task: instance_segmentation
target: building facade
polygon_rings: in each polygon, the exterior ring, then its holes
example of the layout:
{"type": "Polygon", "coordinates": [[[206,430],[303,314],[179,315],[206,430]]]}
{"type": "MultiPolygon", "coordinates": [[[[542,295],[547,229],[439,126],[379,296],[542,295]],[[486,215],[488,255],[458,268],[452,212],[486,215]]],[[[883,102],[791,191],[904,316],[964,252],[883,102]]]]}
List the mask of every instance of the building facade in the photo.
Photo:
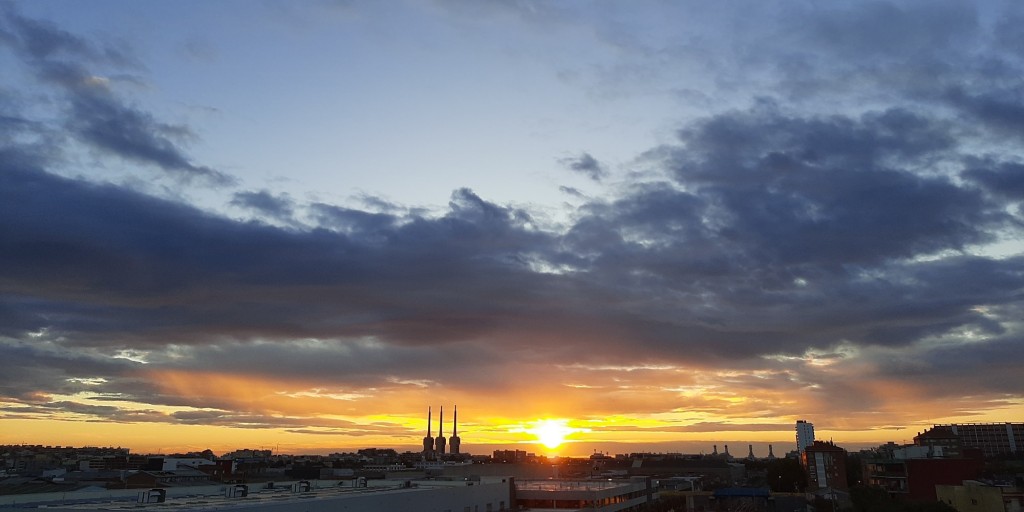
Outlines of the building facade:
{"type": "Polygon", "coordinates": [[[957,485],[966,480],[977,478],[983,467],[983,459],[951,458],[928,458],[886,459],[869,459],[864,461],[864,477],[866,485],[884,488],[892,498],[913,501],[937,501],[936,487],[942,485],[957,485]]]}
{"type": "Polygon", "coordinates": [[[965,423],[936,425],[914,437],[914,444],[922,446],[937,446],[943,448],[952,455],[958,454],[962,448],[973,448],[980,449],[986,458],[1017,455],[1024,453],[1024,423],[965,423]]]}
{"type": "Polygon", "coordinates": [[[803,454],[804,449],[815,441],[815,437],[813,424],[804,420],[798,420],[795,425],[797,450],[800,454],[803,454]]]}
{"type": "Polygon", "coordinates": [[[838,447],[833,442],[813,441],[811,445],[805,447],[801,456],[801,460],[808,473],[809,490],[827,489],[848,490],[846,466],[847,453],[845,449],[838,447]]]}

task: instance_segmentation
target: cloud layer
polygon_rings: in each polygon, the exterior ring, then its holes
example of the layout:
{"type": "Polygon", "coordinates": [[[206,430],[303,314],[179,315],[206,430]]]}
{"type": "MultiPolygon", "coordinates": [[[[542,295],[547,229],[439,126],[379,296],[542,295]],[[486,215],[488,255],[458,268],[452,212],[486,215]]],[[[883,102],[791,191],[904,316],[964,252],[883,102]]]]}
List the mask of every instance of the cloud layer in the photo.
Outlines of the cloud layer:
{"type": "MultiPolygon", "coordinates": [[[[409,421],[441,394],[465,406],[467,424],[494,418],[573,417],[619,435],[773,431],[788,440],[790,419],[819,414],[819,428],[860,431],[990,413],[1020,418],[1024,384],[1019,378],[1024,261],[1020,249],[1024,172],[1019,146],[1023,111],[1019,38],[1004,19],[966,2],[874,2],[787,13],[803,7],[779,7],[772,24],[749,36],[749,45],[777,30],[788,35],[724,55],[722,81],[741,72],[760,77],[760,90],[703,116],[681,120],[674,139],[637,156],[624,179],[585,151],[560,163],[608,187],[573,209],[566,224],[555,226],[529,207],[497,204],[465,187],[454,191],[447,206],[432,213],[366,196],[366,208],[297,199],[267,190],[246,190],[232,175],[195,162],[187,150],[196,133],[133,104],[110,76],[144,74],[144,67],[124,49],[104,47],[6,6],[0,20],[0,47],[47,96],[50,117],[23,99],[0,102],[0,358],[10,370],[0,384],[3,418],[216,425],[344,436],[382,435],[416,444],[409,421]],[[181,187],[228,189],[226,205],[248,213],[240,219],[129,183],[113,183],[75,172],[77,151],[135,167],[181,187]]],[[[647,50],[692,66],[692,53],[668,45],[647,50]]],[[[635,47],[637,66],[661,66],[635,47]]]]}

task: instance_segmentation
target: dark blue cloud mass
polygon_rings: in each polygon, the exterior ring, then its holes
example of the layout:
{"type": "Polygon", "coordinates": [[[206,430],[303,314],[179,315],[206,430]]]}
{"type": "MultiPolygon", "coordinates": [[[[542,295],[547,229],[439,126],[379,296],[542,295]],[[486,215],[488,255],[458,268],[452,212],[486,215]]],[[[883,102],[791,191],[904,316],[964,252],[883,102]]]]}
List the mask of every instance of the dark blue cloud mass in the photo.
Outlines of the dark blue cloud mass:
{"type": "MultiPolygon", "coordinates": [[[[807,379],[836,394],[836,407],[865,399],[839,378],[807,368],[784,368],[780,361],[815,354],[865,358],[864,376],[912,380],[944,397],[959,393],[1024,395],[1024,385],[1010,361],[1020,359],[1024,260],[1019,247],[999,255],[994,244],[1012,243],[1023,235],[1024,157],[1016,144],[991,149],[990,140],[1019,142],[1024,100],[1017,88],[971,78],[974,68],[953,88],[949,37],[975,44],[978,23],[966,3],[946,2],[920,19],[922,4],[871,3],[811,14],[794,39],[830,42],[805,57],[814,72],[824,74],[825,58],[845,59],[846,73],[882,56],[868,83],[910,58],[945,69],[932,88],[923,76],[894,81],[889,103],[851,110],[807,109],[809,101],[787,101],[797,85],[780,79],[768,95],[681,122],[675,138],[637,158],[656,177],[624,183],[602,197],[562,189],[583,202],[558,229],[546,226],[527,208],[497,204],[464,187],[454,191],[447,206],[432,214],[365,196],[366,208],[300,200],[268,190],[231,192],[229,203],[281,224],[229,217],[210,209],[66,171],[61,142],[72,139],[107,157],[153,166],[178,180],[232,188],[235,178],[192,161],[185,148],[194,131],[129,104],[88,66],[132,67],[127,51],[99,47],[48,23],[25,19],[9,6],[0,11],[0,44],[61,102],[59,123],[35,118],[30,108],[0,104],[0,355],[15,372],[0,384],[0,398],[26,406],[20,413],[56,409],[135,420],[116,411],[42,400],[34,393],[72,393],[85,386],[76,380],[103,376],[102,392],[151,404],[216,408],[205,415],[146,412],[151,420],[275,426],[273,421],[222,411],[229,406],[168,395],[137,375],[141,363],[104,354],[139,352],[161,368],[255,372],[273,366],[282,377],[315,377],[336,385],[373,387],[394,374],[417,380],[444,373],[449,383],[503,386],[503,359],[558,365],[664,365],[778,370],[779,387],[807,379]]],[[[562,163],[595,181],[610,182],[608,170],[587,152],[562,163]]],[[[310,424],[284,416],[276,426],[354,430],[342,422],[310,424]]],[[[1005,28],[997,42],[1008,47],[1019,43],[1005,28]]],[[[1024,65],[1007,59],[1002,64],[1020,72],[1024,65]]]]}
{"type": "Polygon", "coordinates": [[[153,165],[176,179],[187,181],[197,179],[210,185],[223,186],[234,184],[234,178],[208,167],[192,163],[181,144],[193,136],[187,127],[160,122],[149,113],[134,107],[118,96],[111,86],[109,78],[90,72],[88,65],[116,71],[135,70],[139,66],[128,52],[112,46],[100,47],[65,31],[51,23],[28,19],[18,14],[11,4],[5,4],[0,12],[0,43],[12,50],[39,83],[54,86],[66,109],[66,135],[98,151],[134,162],[153,165]]]}

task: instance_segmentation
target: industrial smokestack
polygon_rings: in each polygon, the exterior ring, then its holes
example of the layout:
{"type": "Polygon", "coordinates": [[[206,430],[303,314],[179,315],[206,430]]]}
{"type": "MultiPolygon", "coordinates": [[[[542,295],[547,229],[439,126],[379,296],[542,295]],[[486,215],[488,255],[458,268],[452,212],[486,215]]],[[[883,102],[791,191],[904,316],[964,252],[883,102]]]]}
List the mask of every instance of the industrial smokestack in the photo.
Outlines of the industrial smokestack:
{"type": "Polygon", "coordinates": [[[428,429],[427,436],[423,438],[423,456],[426,458],[432,458],[433,454],[434,444],[434,440],[431,434],[431,426],[432,418],[431,413],[431,409],[428,405],[428,429]]]}
{"type": "Polygon", "coordinates": [[[440,410],[439,419],[439,434],[435,441],[435,455],[439,457],[443,456],[446,452],[446,440],[443,434],[443,405],[440,410]]]}
{"type": "Polygon", "coordinates": [[[450,439],[450,443],[451,453],[456,455],[460,454],[460,448],[461,440],[458,435],[457,430],[457,404],[454,409],[453,422],[453,433],[450,439]]]}

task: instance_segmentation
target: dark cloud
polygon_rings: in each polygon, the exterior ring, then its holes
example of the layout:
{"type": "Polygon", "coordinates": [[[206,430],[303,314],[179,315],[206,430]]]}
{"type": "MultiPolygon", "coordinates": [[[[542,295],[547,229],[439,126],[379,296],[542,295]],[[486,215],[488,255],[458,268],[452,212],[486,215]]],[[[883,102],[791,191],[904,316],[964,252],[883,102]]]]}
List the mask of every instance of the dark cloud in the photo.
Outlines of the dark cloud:
{"type": "MultiPolygon", "coordinates": [[[[613,200],[588,202],[565,234],[538,231],[527,211],[488,202],[467,188],[455,191],[446,212],[438,216],[372,212],[320,203],[308,209],[319,227],[285,229],[226,218],[115,186],[57,177],[31,165],[8,160],[0,173],[0,277],[5,286],[0,309],[7,339],[37,339],[65,352],[64,356],[18,348],[10,356],[24,363],[25,375],[3,395],[27,406],[34,389],[58,393],[89,389],[106,399],[229,412],[155,417],[145,420],[304,430],[313,427],[303,415],[277,425],[253,418],[263,412],[225,399],[169,391],[138,375],[138,363],[97,357],[104,350],[140,350],[161,371],[247,375],[272,365],[283,380],[317,379],[343,389],[380,389],[392,377],[470,387],[493,381],[505,368],[480,362],[515,357],[522,363],[656,361],[664,364],[757,366],[761,356],[833,350],[838,344],[905,349],[967,330],[991,337],[1007,337],[1006,315],[978,309],[1016,306],[1024,278],[1019,260],[941,254],[984,242],[1013,227],[999,195],[984,193],[982,188],[1004,188],[988,174],[971,171],[963,175],[981,187],[961,186],[940,174],[924,172],[932,161],[962,160],[944,124],[903,110],[864,114],[861,118],[798,116],[760,107],[704,119],[683,130],[678,145],[661,148],[655,161],[672,180],[633,185],[613,200]],[[100,385],[74,380],[102,377],[100,385]],[[161,355],[174,344],[174,357],[161,355]]],[[[238,203],[280,212],[285,205],[269,194],[236,195],[238,203]]],[[[870,400],[870,394],[840,387],[821,374],[807,374],[822,387],[870,400]]],[[[741,411],[782,414],[770,399],[752,400],[741,411]]],[[[693,410],[729,411],[729,400],[689,401],[693,410]]],[[[782,373],[776,387],[803,386],[782,373]]],[[[656,406],[632,399],[630,410],[650,410],[656,406]]],[[[322,425],[313,430],[331,433],[347,427],[322,425]]],[[[994,163],[1001,180],[1014,174],[994,163]]],[[[749,390],[766,389],[767,381],[758,379],[749,390]]],[[[129,417],[96,409],[95,416],[129,417]]],[[[615,405],[631,402],[606,395],[615,405]]]]}
{"type": "Polygon", "coordinates": [[[1001,133],[1018,138],[1024,129],[1024,88],[1017,86],[1012,89],[1004,90],[987,90],[983,92],[970,92],[961,87],[954,87],[946,91],[945,97],[950,105],[967,114],[968,118],[992,129],[997,133],[1001,133]]]}
{"type": "MultiPolygon", "coordinates": [[[[922,52],[913,79],[895,78],[891,100],[879,108],[805,110],[807,103],[764,99],[683,122],[675,140],[644,154],[645,179],[592,198],[565,186],[561,191],[583,201],[560,230],[545,228],[525,209],[491,202],[468,188],[455,189],[446,208],[430,213],[365,195],[360,208],[320,202],[304,205],[268,190],[236,192],[230,202],[288,226],[237,220],[105,182],[62,177],[61,142],[77,139],[99,155],[152,165],[180,180],[229,185],[231,177],[192,162],[185,148],[195,136],[187,126],[166,123],[124,99],[83,65],[131,68],[130,57],[5,9],[0,28],[0,42],[19,56],[38,82],[56,91],[66,117],[55,125],[35,120],[13,100],[0,108],[0,212],[0,357],[10,369],[0,387],[6,417],[68,413],[81,417],[281,429],[319,435],[408,434],[396,425],[364,426],[315,416],[350,401],[342,396],[442,387],[516,393],[546,371],[574,380],[563,394],[598,411],[666,412],[677,408],[746,418],[787,416],[803,405],[778,404],[777,394],[794,390],[823,407],[845,407],[851,418],[885,401],[887,413],[898,414],[884,390],[920,388],[966,413],[965,389],[993,405],[1022,393],[1013,362],[1019,358],[1024,259],[985,255],[985,244],[1020,237],[1024,169],[1015,146],[979,149],[986,133],[1018,133],[1023,98],[997,78],[949,85],[953,67],[978,43],[978,18],[967,3],[943,2],[931,13],[924,4],[873,2],[814,12],[792,38],[822,43],[789,63],[835,78],[869,70],[866,81],[877,80],[922,52]],[[269,375],[294,385],[285,407],[194,391],[202,378],[236,379],[269,375]],[[710,389],[665,403],[664,370],[616,371],[610,365],[656,365],[693,370],[733,369],[706,378],[745,396],[742,404],[710,389]],[[127,403],[192,407],[172,413],[110,405],[127,403]],[[844,73],[824,74],[825,57],[843,57],[844,73]],[[934,84],[920,86],[922,69],[940,70],[934,84]],[[83,404],[62,397],[88,394],[98,403],[83,404]],[[959,118],[975,120],[981,129],[965,129],[959,118]]],[[[779,424],[704,423],[658,427],[658,431],[778,430],[779,424]]],[[[561,160],[570,169],[599,182],[609,173],[592,155],[561,160]]],[[[1007,76],[1016,64],[1002,55],[992,64],[1007,76]]],[[[784,79],[772,92],[787,98],[784,79]]],[[[1017,44],[1003,29],[1001,44],[1017,44]]]]}
{"type": "Polygon", "coordinates": [[[351,237],[361,237],[368,241],[384,242],[385,233],[400,224],[402,219],[395,215],[383,213],[373,213],[365,211],[321,203],[315,203],[310,206],[309,210],[319,226],[345,233],[351,237]]]}
{"type": "Polygon", "coordinates": [[[857,120],[840,116],[796,118],[773,111],[758,110],[716,116],[682,132],[682,146],[670,156],[670,166],[680,184],[695,191],[715,211],[711,221],[722,235],[756,245],[779,264],[872,264],[891,258],[904,258],[993,241],[993,232],[1008,220],[997,205],[987,203],[979,193],[959,187],[944,176],[921,173],[921,166],[953,155],[953,137],[945,125],[900,109],[866,114],[857,120]]]}
{"type": "Polygon", "coordinates": [[[578,189],[574,187],[560,186],[559,191],[567,195],[582,199],[586,199],[586,195],[578,189]]]}
{"type": "Polygon", "coordinates": [[[978,184],[991,193],[1012,200],[1024,200],[1024,164],[1013,162],[1002,162],[980,161],[961,173],[964,178],[978,184]]]}
{"type": "Polygon", "coordinates": [[[108,46],[100,46],[62,29],[52,22],[27,18],[20,15],[12,3],[4,3],[0,8],[0,41],[23,52],[31,59],[41,62],[53,59],[68,59],[72,61],[84,61],[115,64],[120,66],[133,67],[139,66],[137,61],[119,48],[108,46]]]}
{"type": "Polygon", "coordinates": [[[583,152],[578,156],[570,158],[565,158],[558,160],[561,164],[571,171],[581,174],[595,181],[600,181],[608,175],[608,171],[600,162],[587,152],[583,152]]]}
{"type": "Polygon", "coordinates": [[[976,6],[969,2],[958,0],[897,2],[879,1],[840,3],[802,12],[792,17],[786,27],[806,38],[805,42],[826,50],[830,54],[847,60],[864,61],[890,60],[904,63],[918,61],[931,55],[963,45],[979,33],[979,24],[976,6]]]}
{"type": "Polygon", "coordinates": [[[255,211],[272,218],[282,220],[291,220],[293,216],[295,204],[287,195],[275,195],[271,192],[266,190],[257,191],[237,192],[234,194],[230,204],[255,211]]]}
{"type": "Polygon", "coordinates": [[[102,73],[95,74],[85,65],[105,66],[114,70],[136,69],[137,65],[129,54],[116,47],[99,47],[51,24],[22,17],[8,4],[0,13],[0,26],[7,36],[3,40],[31,71],[40,83],[55,87],[66,103],[66,127],[69,135],[96,150],[131,161],[153,165],[179,180],[186,181],[199,180],[207,185],[223,186],[235,184],[234,178],[208,167],[192,163],[183,149],[183,143],[194,136],[187,127],[158,121],[152,114],[130,105],[115,93],[102,73]]]}
{"type": "Polygon", "coordinates": [[[193,164],[181,148],[180,138],[192,136],[187,128],[156,121],[152,115],[126,105],[115,98],[105,86],[78,87],[78,93],[70,98],[71,108],[69,119],[69,129],[81,140],[98,149],[119,157],[156,166],[176,177],[185,181],[197,179],[216,186],[232,185],[236,182],[232,177],[210,168],[193,164]]]}

